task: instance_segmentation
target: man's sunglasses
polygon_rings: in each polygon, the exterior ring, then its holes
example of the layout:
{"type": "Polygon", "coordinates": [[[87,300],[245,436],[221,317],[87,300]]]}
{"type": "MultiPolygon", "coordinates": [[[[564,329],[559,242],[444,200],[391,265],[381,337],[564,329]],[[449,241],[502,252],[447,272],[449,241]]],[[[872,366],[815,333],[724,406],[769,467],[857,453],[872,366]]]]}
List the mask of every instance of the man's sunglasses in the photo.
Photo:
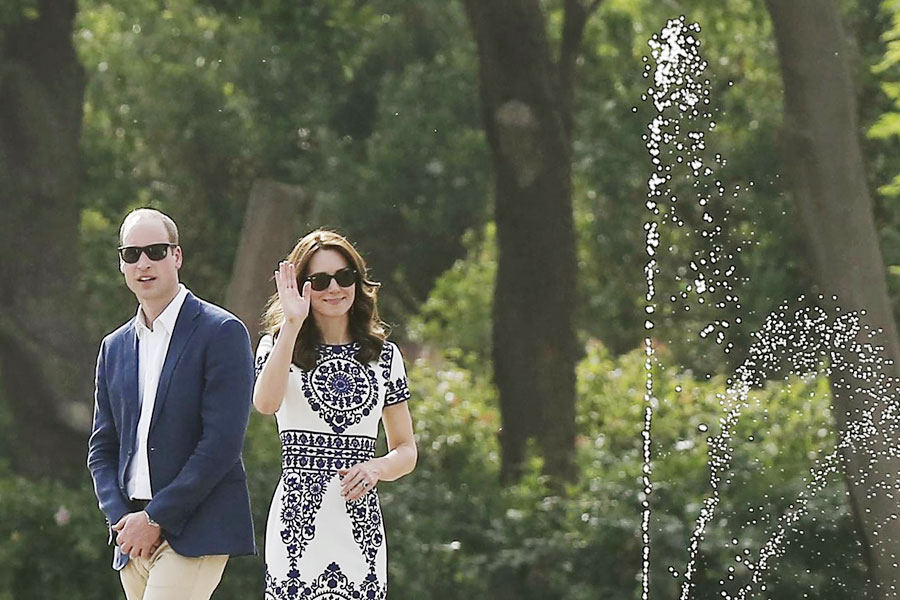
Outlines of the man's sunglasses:
{"type": "Polygon", "coordinates": [[[117,248],[119,255],[122,261],[129,264],[137,263],[140,258],[141,253],[145,253],[150,260],[155,261],[159,261],[166,257],[169,247],[177,247],[177,244],[167,243],[157,243],[142,247],[134,246],[125,246],[117,248]]]}
{"type": "Polygon", "coordinates": [[[310,281],[312,289],[316,291],[324,291],[329,287],[332,279],[336,281],[340,287],[348,287],[354,285],[357,281],[357,271],[351,267],[345,267],[335,272],[333,275],[322,272],[313,274],[306,277],[304,281],[310,281]]]}

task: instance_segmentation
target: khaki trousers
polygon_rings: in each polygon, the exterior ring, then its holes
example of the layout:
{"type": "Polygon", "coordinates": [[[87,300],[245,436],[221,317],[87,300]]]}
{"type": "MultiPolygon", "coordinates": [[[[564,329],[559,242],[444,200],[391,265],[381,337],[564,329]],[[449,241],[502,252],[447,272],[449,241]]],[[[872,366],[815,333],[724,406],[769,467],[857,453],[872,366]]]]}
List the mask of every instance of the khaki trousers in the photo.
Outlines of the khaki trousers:
{"type": "Polygon", "coordinates": [[[165,540],[150,558],[132,558],[120,572],[120,576],[127,600],[208,600],[220,581],[228,559],[228,555],[214,555],[198,557],[187,557],[177,554],[165,540]]]}

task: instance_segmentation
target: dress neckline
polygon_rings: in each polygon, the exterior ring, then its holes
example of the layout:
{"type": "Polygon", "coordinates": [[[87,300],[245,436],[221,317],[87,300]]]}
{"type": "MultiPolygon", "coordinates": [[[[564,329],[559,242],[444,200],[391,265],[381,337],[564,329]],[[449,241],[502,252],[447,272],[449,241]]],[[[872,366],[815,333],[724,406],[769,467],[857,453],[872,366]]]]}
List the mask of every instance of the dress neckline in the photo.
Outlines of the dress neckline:
{"type": "Polygon", "coordinates": [[[341,344],[331,344],[319,343],[318,346],[320,348],[344,348],[359,345],[359,342],[355,341],[345,343],[341,344]]]}

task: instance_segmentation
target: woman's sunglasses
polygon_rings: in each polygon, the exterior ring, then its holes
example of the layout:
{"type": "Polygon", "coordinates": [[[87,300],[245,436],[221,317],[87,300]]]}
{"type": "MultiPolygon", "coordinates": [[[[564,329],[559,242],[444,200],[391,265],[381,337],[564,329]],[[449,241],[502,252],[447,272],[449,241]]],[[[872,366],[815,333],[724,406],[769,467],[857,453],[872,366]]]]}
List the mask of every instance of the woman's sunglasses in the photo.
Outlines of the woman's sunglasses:
{"type": "Polygon", "coordinates": [[[357,271],[351,267],[345,267],[335,272],[333,275],[322,272],[313,274],[306,277],[304,281],[310,281],[312,289],[316,291],[323,291],[329,288],[332,278],[342,287],[348,287],[354,285],[357,281],[357,271]]]}
{"type": "Polygon", "coordinates": [[[157,243],[142,247],[134,246],[125,246],[117,248],[119,255],[122,261],[129,264],[137,263],[140,258],[141,253],[145,253],[150,260],[155,261],[159,261],[166,257],[169,247],[177,247],[177,244],[167,243],[157,243]]]}

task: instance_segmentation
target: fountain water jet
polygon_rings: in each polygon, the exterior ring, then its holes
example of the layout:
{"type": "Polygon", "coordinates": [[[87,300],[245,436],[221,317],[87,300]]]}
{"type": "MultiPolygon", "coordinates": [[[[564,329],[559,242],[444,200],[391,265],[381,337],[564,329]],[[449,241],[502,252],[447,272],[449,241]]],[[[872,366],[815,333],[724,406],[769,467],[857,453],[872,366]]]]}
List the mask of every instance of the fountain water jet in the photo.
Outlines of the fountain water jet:
{"type": "MultiPolygon", "coordinates": [[[[700,56],[699,25],[675,18],[649,40],[653,62],[645,57],[644,77],[653,79],[642,99],[652,104],[656,113],[643,137],[653,166],[645,206],[652,216],[645,224],[646,334],[644,341],[646,382],[644,400],[641,537],[642,541],[641,600],[650,599],[651,523],[653,486],[652,435],[653,413],[660,400],[654,394],[653,368],[658,363],[651,333],[655,326],[653,317],[661,312],[657,300],[656,279],[663,274],[660,262],[661,236],[672,226],[683,228],[691,220],[674,189],[675,174],[683,169],[696,193],[700,224],[689,231],[702,245],[682,271],[688,276],[676,276],[683,289],[669,300],[689,311],[689,301],[720,311],[742,308],[734,285],[741,280],[737,276],[736,255],[751,244],[748,240],[728,241],[728,231],[713,214],[714,204],[726,196],[724,184],[714,176],[726,160],[719,154],[707,161],[705,135],[717,126],[709,107],[709,81],[701,78],[708,64],[700,56]]],[[[784,553],[786,537],[808,510],[808,504],[842,466],[848,453],[862,453],[878,461],[878,438],[896,440],[900,414],[895,392],[895,379],[885,369],[893,364],[879,355],[884,349],[874,342],[879,332],[864,323],[865,311],[841,312],[837,297],[819,296],[815,299],[799,298],[794,310],[785,302],[768,315],[749,349],[746,359],[736,368],[721,399],[724,412],[719,421],[719,433],[707,437],[710,495],[703,501],[688,543],[688,560],[681,574],[670,566],[670,574],[681,579],[680,600],[691,600],[701,540],[715,517],[725,474],[734,453],[735,429],[743,411],[749,407],[750,392],[786,368],[798,376],[829,376],[833,386],[841,386],[869,399],[868,408],[853,416],[834,449],[816,461],[804,488],[777,521],[755,559],[736,557],[751,572],[750,580],[733,594],[723,589],[719,593],[726,600],[743,600],[766,588],[765,577],[774,559],[784,553]]],[[[726,318],[713,318],[697,332],[699,338],[713,340],[727,355],[735,346],[728,338],[732,323],[726,318]]],[[[873,493],[896,494],[900,484],[885,473],[883,479],[872,482],[873,493]]],[[[900,455],[900,444],[887,444],[889,459],[900,455]]],[[[876,533],[897,514],[890,514],[876,523],[876,533]]]]}

